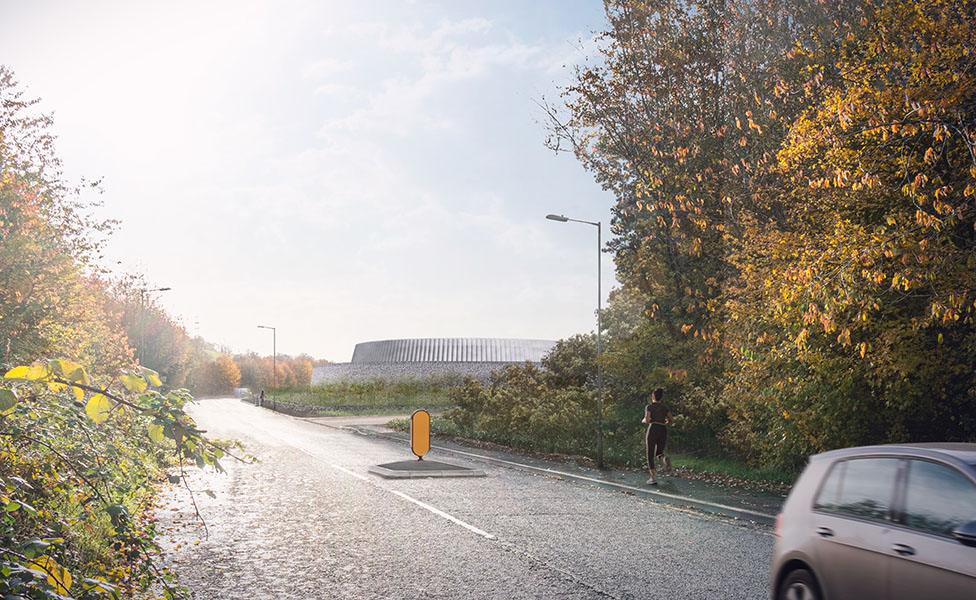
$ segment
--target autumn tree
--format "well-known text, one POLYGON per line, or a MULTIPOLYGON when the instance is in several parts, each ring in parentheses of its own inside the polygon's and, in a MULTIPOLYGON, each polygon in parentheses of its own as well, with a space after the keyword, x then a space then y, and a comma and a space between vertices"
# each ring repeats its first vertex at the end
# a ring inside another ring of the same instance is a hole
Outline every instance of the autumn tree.
MULTIPOLYGON (((793 454, 873 441, 974 439, 976 424, 976 248, 976 3, 930 1, 868 3, 860 19, 840 21, 838 44, 798 43, 787 57, 808 79, 780 79, 776 96, 802 98, 806 108, 792 122, 779 151, 776 171, 783 185, 776 193, 784 213, 775 223, 757 223, 744 230, 744 243, 734 259, 739 277, 728 302, 736 327, 730 330, 741 371, 728 391, 740 416, 742 438, 760 447, 790 440, 793 454)), ((781 448, 765 447, 766 455, 782 452, 781 448)))
POLYGON ((54 148, 50 117, 37 113, 37 102, 24 98, 10 71, 0 65, 0 363, 0 595, 6 598, 106 598, 154 596, 184 597, 154 560, 155 532, 149 514, 154 487, 146 483, 159 480, 167 466, 189 463, 217 466, 225 450, 205 439, 183 407, 192 399, 183 391, 162 390, 158 373, 134 365, 114 295, 97 264, 99 241, 111 224, 91 220, 82 187, 65 183, 54 148))
POLYGON ((221 354, 211 361, 197 365, 192 374, 191 385, 195 392, 199 394, 213 396, 230 394, 241 384, 241 372, 233 358, 225 354, 221 354))
POLYGON ((112 223, 92 219, 83 196, 93 191, 89 184, 70 185, 61 177, 61 163, 54 151, 50 116, 39 112, 36 100, 25 98, 10 70, 0 65, 0 363, 9 364, 53 354, 80 361, 97 369, 117 370, 127 363, 130 353, 124 336, 119 331, 119 313, 113 309, 107 284, 93 264, 101 237, 110 230, 112 223))
POLYGON ((548 105, 554 150, 570 149, 605 188, 614 193, 612 250, 622 288, 613 295, 607 312, 608 340, 604 361, 612 390, 623 399, 664 378, 689 401, 683 408, 714 427, 713 433, 747 456, 793 467, 808 452, 852 443, 932 438, 971 439, 974 429, 973 247, 974 2, 854 2, 607 0, 608 30, 603 34, 600 59, 579 69, 575 82, 564 91, 565 109, 548 105))
POLYGON ((310 385, 315 360, 306 354, 295 357, 287 355, 278 355, 275 360, 270 356, 263 357, 254 353, 234 355, 234 360, 241 370, 241 385, 254 391, 272 389, 276 380, 279 388, 295 388, 306 387, 310 385), (277 367, 277 379, 274 370, 275 363, 277 367))

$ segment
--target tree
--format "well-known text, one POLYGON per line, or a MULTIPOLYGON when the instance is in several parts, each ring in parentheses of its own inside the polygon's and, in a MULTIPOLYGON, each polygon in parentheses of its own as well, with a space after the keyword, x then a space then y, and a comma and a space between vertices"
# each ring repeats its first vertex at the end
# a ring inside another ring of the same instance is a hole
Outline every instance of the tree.
POLYGON ((227 355, 221 354, 211 361, 197 365, 192 375, 192 385, 196 393, 210 396, 227 395, 233 392, 241 384, 241 372, 233 358, 227 355))
POLYGON ((10 71, 0 66, 0 363, 0 509, 0 595, 6 598, 109 598, 162 593, 167 598, 183 597, 153 560, 154 530, 144 511, 154 490, 145 482, 160 479, 164 466, 191 464, 218 466, 225 449, 205 439, 183 407, 191 398, 183 391, 159 391, 162 382, 156 372, 133 365, 120 310, 103 273, 95 266, 100 237, 111 224, 91 220, 79 186, 71 187, 63 180, 49 130, 51 118, 36 114, 36 101, 24 100, 10 71))
POLYGON ((25 99, 11 71, 0 65, 0 365, 32 360, 40 355, 58 355, 90 365, 94 368, 117 369, 128 362, 130 352, 118 326, 119 315, 112 307, 106 284, 93 264, 101 237, 111 229, 112 222, 93 221, 81 196, 89 185, 71 186, 62 179, 59 160, 54 152, 50 115, 37 114, 37 100, 25 99))
MULTIPOLYGON (((976 16, 976 3, 935 1, 867 3, 861 19, 843 21, 839 43, 797 45, 788 58, 811 77, 810 81, 781 80, 779 94, 804 98, 806 107, 793 121, 779 151, 776 172, 782 180, 783 218, 772 224, 758 224, 744 231, 735 293, 729 295, 730 313, 738 326, 731 333, 742 370, 727 391, 741 409, 740 439, 759 441, 774 429, 773 440, 794 439, 792 451, 798 454, 837 446, 880 441, 973 439, 976 434, 976 325, 976 107, 976 16)), ((781 448, 769 447, 766 455, 780 455, 781 448)))
POLYGON ((976 435, 976 385, 971 365, 976 363, 973 315, 976 305, 974 122, 974 3, 941 1, 854 2, 607 0, 608 30, 603 34, 600 61, 580 69, 565 93, 565 112, 549 105, 554 150, 571 149, 602 185, 614 193, 612 250, 623 289, 611 297, 605 368, 620 401, 663 377, 682 392, 683 411, 711 423, 729 446, 759 461, 796 467, 808 452, 859 442, 932 438, 971 439, 976 435))

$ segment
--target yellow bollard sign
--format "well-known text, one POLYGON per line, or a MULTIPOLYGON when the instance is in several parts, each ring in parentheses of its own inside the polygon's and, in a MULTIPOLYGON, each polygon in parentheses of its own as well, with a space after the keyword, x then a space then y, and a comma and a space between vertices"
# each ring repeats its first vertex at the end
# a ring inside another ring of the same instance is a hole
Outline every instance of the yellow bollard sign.
POLYGON ((410 420, 411 425, 410 430, 411 450, 417 456, 419 460, 422 460, 424 455, 428 453, 430 449, 430 430, 431 418, 429 413, 425 410, 419 409, 412 414, 410 420))

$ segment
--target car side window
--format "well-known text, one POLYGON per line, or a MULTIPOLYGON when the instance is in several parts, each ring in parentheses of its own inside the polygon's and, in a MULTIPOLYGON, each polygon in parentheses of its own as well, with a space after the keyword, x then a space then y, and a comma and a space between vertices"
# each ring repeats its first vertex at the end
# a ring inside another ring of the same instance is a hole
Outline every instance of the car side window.
POLYGON ((942 535, 949 535, 958 526, 976 520, 976 486, 960 472, 948 466, 920 460, 910 460, 909 465, 905 497, 904 524, 911 528, 942 535))
POLYGON ((874 520, 887 520, 890 514, 900 460, 892 458, 866 458, 842 461, 833 467, 818 496, 815 507, 821 510, 874 520))
POLYGON ((840 461, 832 466, 827 477, 822 485, 814 504, 814 508, 829 511, 836 511, 839 503, 839 494, 846 467, 848 461, 840 461))

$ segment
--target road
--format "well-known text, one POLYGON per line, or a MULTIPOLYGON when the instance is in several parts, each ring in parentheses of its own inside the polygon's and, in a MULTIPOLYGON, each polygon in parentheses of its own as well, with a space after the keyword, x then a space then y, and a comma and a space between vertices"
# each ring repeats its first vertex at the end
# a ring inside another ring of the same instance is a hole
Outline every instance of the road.
POLYGON ((773 541, 769 531, 711 516, 685 511, 619 492, 490 464, 468 463, 451 456, 431 457, 488 471, 485 478, 389 480, 367 473, 368 466, 409 458, 408 448, 274 413, 231 399, 202 401, 191 410, 198 423, 214 437, 239 439, 259 461, 248 465, 226 460, 227 474, 193 472, 191 487, 214 492, 194 494, 209 533, 206 537, 185 490, 171 490, 159 510, 161 529, 170 532, 162 539, 169 565, 199 599, 267 598, 765 598, 767 567, 773 541))

